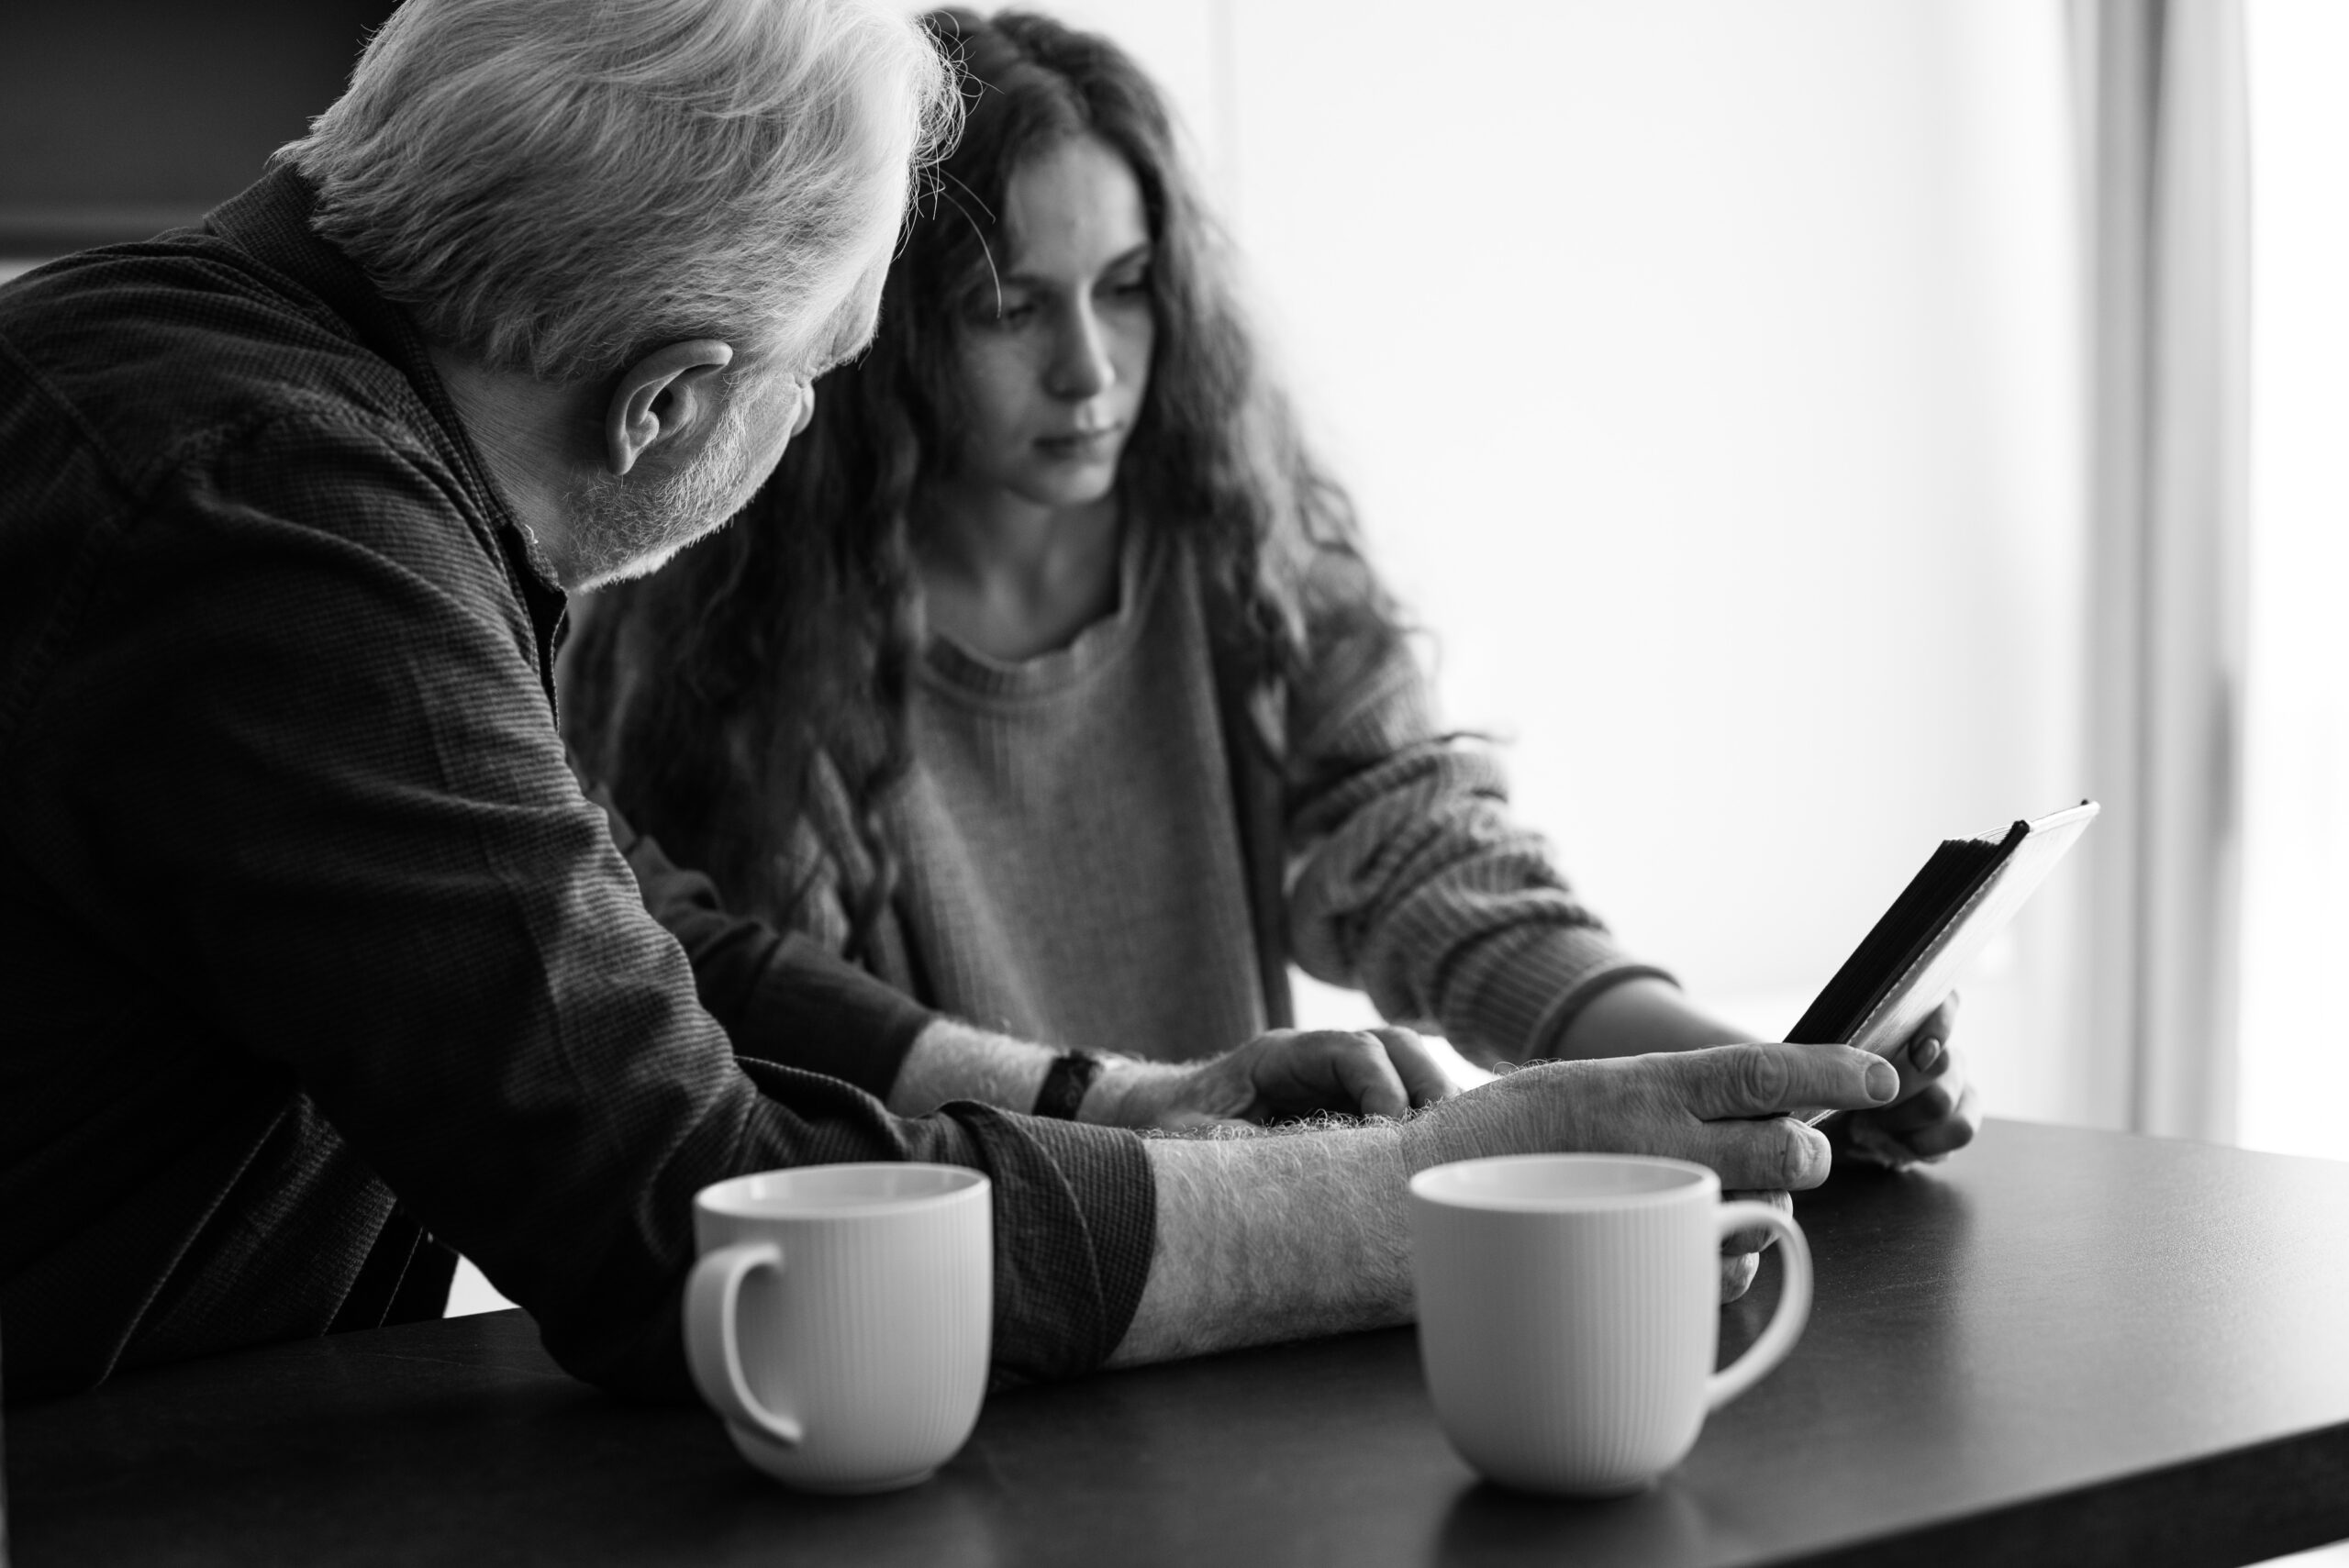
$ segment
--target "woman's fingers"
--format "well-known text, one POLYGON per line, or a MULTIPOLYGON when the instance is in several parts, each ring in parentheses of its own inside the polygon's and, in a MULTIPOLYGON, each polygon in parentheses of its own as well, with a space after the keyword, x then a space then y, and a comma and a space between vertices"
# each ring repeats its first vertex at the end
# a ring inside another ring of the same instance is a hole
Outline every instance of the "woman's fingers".
POLYGON ((1893 1048, 1884 1058, 1898 1073, 1898 1090, 1891 1104, 1858 1114, 1879 1131, 1897 1137, 1932 1125, 1951 1113, 1965 1082, 1958 1053, 1952 1048, 1949 1038, 1959 1002, 1954 992, 1905 1040, 1893 1048))
POLYGON ((1367 1032, 1382 1043, 1412 1109, 1441 1102, 1458 1091, 1456 1084, 1414 1030, 1388 1025, 1367 1032))
POLYGON ((1274 1030, 1251 1042, 1252 1073, 1262 1113, 1285 1118, 1320 1112, 1391 1118, 1443 1100, 1456 1092, 1452 1079, 1413 1030, 1389 1026, 1369 1030, 1274 1030))
POLYGON ((1898 1134, 1913 1132, 1945 1119, 1953 1111, 1965 1086, 1962 1081, 1956 1084, 1932 1083, 1926 1084, 1906 1100, 1886 1109, 1869 1114, 1869 1118, 1883 1130, 1898 1134))
POLYGON ((1363 1032, 1344 1035, 1337 1057, 1351 1095, 1351 1104, 1327 1107, 1342 1112, 1350 1110, 1364 1116, 1401 1117, 1410 1110, 1413 1101, 1386 1040, 1377 1033, 1363 1032))
POLYGON ((1937 1158, 1970 1144, 1978 1130, 1981 1118, 1976 1094, 1970 1083, 1963 1087, 1954 1105, 1943 1118, 1911 1133, 1901 1135, 1901 1141, 1920 1158, 1937 1158))
POLYGON ((1319 1111, 1396 1117, 1409 1109, 1410 1098, 1386 1041, 1367 1032, 1340 1030, 1275 1030, 1253 1041, 1253 1077, 1262 1111, 1275 1118, 1307 1115, 1319 1111))
POLYGON ((1922 1078, 1934 1076, 1945 1069, 1950 1060, 1948 1044, 1960 1006, 1959 994, 1952 991, 1914 1030, 1898 1052, 1905 1079, 1912 1075, 1922 1078))
MULTIPOLYGON (((1933 1126, 1953 1117, 1969 1084, 1961 1055, 1953 1049, 1943 1048, 1933 1060, 1930 1071, 1920 1077, 1903 1073, 1909 1085, 1903 1098, 1890 1106, 1866 1115, 1882 1130, 1903 1137, 1933 1126)), ((1930 1043, 1932 1037, 1921 1034, 1911 1039, 1915 1044, 1930 1043)))

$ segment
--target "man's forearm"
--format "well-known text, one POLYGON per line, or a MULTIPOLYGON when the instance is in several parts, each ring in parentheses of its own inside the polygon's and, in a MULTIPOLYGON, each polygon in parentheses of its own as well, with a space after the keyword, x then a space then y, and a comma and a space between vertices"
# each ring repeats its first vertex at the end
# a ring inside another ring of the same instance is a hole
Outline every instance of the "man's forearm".
POLYGON ((1402 1127, 1375 1126, 1332 1131, 1149 1140, 1146 1146, 1156 1184, 1156 1238, 1148 1285, 1111 1365, 1134 1364, 1260 1344, 1399 1324, 1411 1318, 1412 1288, 1405 1211, 1405 1181, 1415 1164, 1402 1127))
POLYGON ((1112 1364, 1130 1364, 1408 1321, 1412 1309, 1406 1183, 1412 1173, 1456 1159, 1553 1151, 1647 1154, 1704 1162, 1732 1190, 1808 1188, 1824 1178, 1831 1162, 1825 1139, 1778 1113, 1797 1106, 1859 1107, 1889 1104, 1899 1085, 1891 1063, 1848 1048, 1739 1045, 1720 1051, 1663 1052, 1623 1061, 1558 1062, 1524 1067, 1400 1121, 1307 1132, 1145 1140, 1155 1186, 1155 1232, 1149 1280, 1112 1364))

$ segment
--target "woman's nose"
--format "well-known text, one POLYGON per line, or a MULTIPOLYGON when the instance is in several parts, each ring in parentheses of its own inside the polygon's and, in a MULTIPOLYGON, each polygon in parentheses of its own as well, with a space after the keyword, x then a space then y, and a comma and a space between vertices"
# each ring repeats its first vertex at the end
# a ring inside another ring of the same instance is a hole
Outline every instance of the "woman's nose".
POLYGON ((1109 346, 1097 317, 1089 308, 1080 306, 1070 311, 1058 336, 1048 378, 1048 389, 1056 398, 1079 403, 1107 390, 1117 379, 1116 368, 1109 353, 1109 346))

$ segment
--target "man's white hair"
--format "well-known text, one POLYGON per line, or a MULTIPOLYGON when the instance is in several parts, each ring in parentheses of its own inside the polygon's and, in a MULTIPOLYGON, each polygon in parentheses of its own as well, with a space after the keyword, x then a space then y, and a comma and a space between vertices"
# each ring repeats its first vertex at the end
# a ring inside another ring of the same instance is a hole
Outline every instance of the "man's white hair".
POLYGON ((837 314, 900 222, 907 170, 939 152, 954 130, 961 103, 950 71, 910 17, 876 0, 406 0, 366 45, 346 93, 282 153, 319 189, 316 229, 344 250, 438 342, 489 367, 564 383, 611 373, 662 343, 715 337, 751 355, 819 359, 837 314))

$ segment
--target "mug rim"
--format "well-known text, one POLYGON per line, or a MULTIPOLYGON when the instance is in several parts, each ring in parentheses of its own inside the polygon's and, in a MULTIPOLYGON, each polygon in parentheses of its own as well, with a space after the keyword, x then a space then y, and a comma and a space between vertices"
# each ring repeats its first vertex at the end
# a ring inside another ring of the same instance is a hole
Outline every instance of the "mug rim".
POLYGON ((1518 1213, 1597 1212, 1664 1207, 1702 1195, 1719 1199, 1721 1191, 1718 1174, 1707 1165, 1671 1157, 1613 1153, 1562 1152, 1475 1157, 1429 1167, 1409 1177, 1407 1190, 1415 1200, 1451 1209, 1518 1213), (1530 1195, 1462 1190, 1461 1172, 1499 1166, 1536 1166, 1626 1165, 1662 1170, 1690 1178, 1683 1183, 1642 1192, 1553 1193, 1530 1195))
POLYGON ((975 1193, 983 1201, 992 1185, 986 1174, 972 1168, 929 1162, 828 1162, 745 1173, 704 1186, 694 1196, 695 1210, 740 1220, 783 1219, 807 1221, 869 1219, 874 1216, 917 1214, 970 1199, 975 1193), (746 1192, 751 1184, 773 1177, 789 1177, 815 1172, 901 1172, 917 1171, 952 1178, 938 1191, 908 1195, 884 1195, 817 1203, 787 1196, 750 1197, 746 1192))

